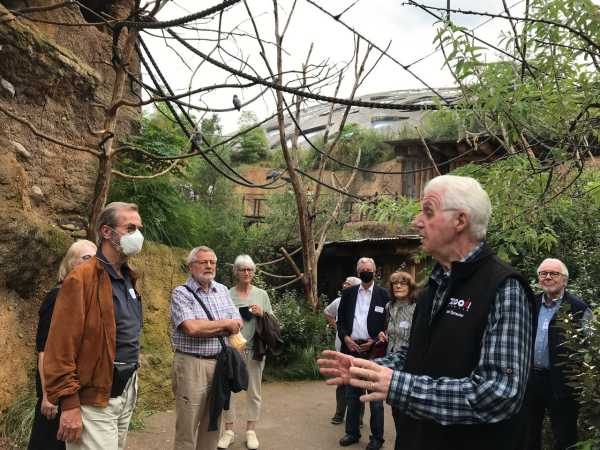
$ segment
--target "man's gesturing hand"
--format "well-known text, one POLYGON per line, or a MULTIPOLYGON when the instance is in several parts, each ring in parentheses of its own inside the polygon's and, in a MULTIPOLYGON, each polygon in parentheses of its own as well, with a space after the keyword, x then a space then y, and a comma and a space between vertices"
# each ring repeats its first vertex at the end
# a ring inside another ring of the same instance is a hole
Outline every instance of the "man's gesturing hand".
POLYGON ((360 397, 361 401, 387 400, 393 370, 379 365, 371 361, 363 359, 355 358, 349 370, 350 380, 350 385, 369 391, 367 394, 360 397))
POLYGON ((78 407, 67 410, 61 412, 59 428, 57 435, 57 439, 67 442, 77 442, 80 440, 81 434, 83 428, 80 408, 78 407))
POLYGON ((348 384, 350 379, 350 374, 349 370, 352 364, 355 359, 353 357, 331 350, 326 350, 322 352, 322 358, 317 360, 317 364, 319 365, 321 374, 329 378, 326 382, 328 384, 348 384))

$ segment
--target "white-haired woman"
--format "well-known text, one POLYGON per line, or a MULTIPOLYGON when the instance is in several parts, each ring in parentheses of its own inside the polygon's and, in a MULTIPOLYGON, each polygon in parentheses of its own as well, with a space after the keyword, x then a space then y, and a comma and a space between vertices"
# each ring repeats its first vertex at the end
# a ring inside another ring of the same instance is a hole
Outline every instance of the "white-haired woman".
POLYGON ((38 369, 36 373, 36 390, 38 398, 28 450, 60 450, 65 449, 65 442, 57 439, 59 420, 59 414, 58 407, 48 401, 45 388, 45 380, 43 372, 44 349, 50 327, 54 306, 61 283, 71 270, 96 254, 97 248, 93 242, 86 240, 78 240, 70 246, 60 264, 58 274, 58 284, 48 292, 40 308, 36 339, 36 349, 38 353, 38 369))
MULTIPOLYGON (((239 255, 234 262, 233 269, 236 285, 230 289, 230 295, 236 306, 240 309, 240 313, 244 322, 241 332, 247 342, 243 355, 248 369, 249 379, 248 388, 246 392, 247 399, 246 406, 246 445, 249 450, 259 449, 259 442, 255 432, 256 424, 259 418, 261 406, 261 391, 262 375, 265 363, 264 357, 259 361, 253 359, 254 337, 257 318, 262 317, 264 313, 272 314, 272 309, 269 297, 266 291, 252 285, 256 267, 251 257, 247 255, 239 255)), ((227 449, 233 442, 235 437, 233 429, 233 423, 235 419, 234 397, 232 397, 229 410, 224 411, 225 429, 218 442, 218 449, 227 449)))

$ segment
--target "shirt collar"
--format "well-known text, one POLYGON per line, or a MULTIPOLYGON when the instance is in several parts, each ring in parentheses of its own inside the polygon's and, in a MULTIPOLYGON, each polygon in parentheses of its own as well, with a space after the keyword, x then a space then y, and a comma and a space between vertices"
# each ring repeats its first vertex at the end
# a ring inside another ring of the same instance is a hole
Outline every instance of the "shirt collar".
MULTIPOLYGON (((443 282, 448 280, 450 276, 450 270, 445 271, 441 264, 437 263, 432 272, 431 278, 435 283, 439 285, 443 282)), ((458 262, 462 262, 461 263, 473 261, 479 256, 482 251, 484 245, 484 241, 481 241, 464 257, 458 262)))
POLYGON ((546 303, 546 298, 547 298, 545 294, 542 295, 542 306, 548 309, 552 309, 555 308, 560 305, 563 299, 564 295, 564 292, 563 295, 560 297, 552 300, 552 302, 551 306, 547 306, 546 303))
POLYGON ((129 268, 126 262, 121 268, 122 277, 117 274, 112 264, 107 260, 102 251, 100 246, 97 248, 96 258, 101 262, 108 273, 111 279, 118 280, 129 277, 129 268))
POLYGON ((362 282, 359 286, 359 291, 368 292, 372 294, 374 285, 374 281, 369 288, 365 289, 362 284, 362 282))
MULTIPOLYGON (((186 286, 187 285, 195 292, 206 292, 201 287, 199 283, 191 276, 189 276, 186 282, 186 286)), ((209 287, 209 292, 216 292, 217 290, 216 285, 214 281, 212 281, 209 287)))

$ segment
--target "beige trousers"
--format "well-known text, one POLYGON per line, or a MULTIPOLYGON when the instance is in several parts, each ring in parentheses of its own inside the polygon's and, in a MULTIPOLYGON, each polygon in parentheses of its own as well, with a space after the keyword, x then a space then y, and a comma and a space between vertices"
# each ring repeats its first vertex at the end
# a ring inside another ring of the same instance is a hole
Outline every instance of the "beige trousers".
MULTIPOLYGON (((262 375, 265 364, 265 358, 263 357, 262 361, 257 361, 252 358, 253 350, 245 350, 242 355, 247 367, 249 378, 248 388, 246 392, 246 421, 259 421, 262 399, 261 395, 262 379, 262 375)), ((229 410, 224 411, 224 419, 226 423, 231 423, 235 421, 236 417, 235 406, 234 406, 236 399, 239 401, 240 396, 244 394, 243 391, 236 394, 232 395, 229 410)))
POLYGON ((174 450, 216 450, 219 436, 219 430, 208 433, 210 398, 213 378, 216 364, 216 360, 198 358, 176 352, 174 357, 172 379, 173 386, 176 402, 176 421, 174 445, 174 450))
POLYGON ((124 450, 126 445, 127 432, 136 401, 138 387, 137 372, 135 372, 128 382, 121 396, 114 398, 110 398, 109 403, 106 407, 101 407, 81 405, 81 411, 83 427, 80 443, 66 443, 66 450, 124 450))

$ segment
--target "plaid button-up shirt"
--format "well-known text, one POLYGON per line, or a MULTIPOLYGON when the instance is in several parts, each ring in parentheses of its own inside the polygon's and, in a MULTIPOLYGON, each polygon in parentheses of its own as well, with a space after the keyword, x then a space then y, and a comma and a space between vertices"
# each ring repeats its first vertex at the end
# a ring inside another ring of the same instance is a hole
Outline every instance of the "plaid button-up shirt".
MULTIPOLYGON (((214 355, 220 352, 222 348, 218 337, 203 337, 189 336, 182 331, 179 326, 184 320, 208 320, 205 311, 191 293, 183 286, 179 286, 173 290, 171 300, 171 332, 173 348, 178 351, 206 356, 214 355)), ((235 319, 241 320, 238 310, 231 299, 228 289, 223 285, 213 281, 206 293, 193 278, 189 277, 185 284, 189 287, 198 295, 212 315, 214 320, 235 319)))
MULTIPOLYGON (((532 312, 524 289, 516 279, 509 278, 500 285, 490 309, 487 325, 483 335, 480 358, 477 366, 469 377, 459 379, 443 377, 435 379, 428 376, 402 372, 407 354, 407 348, 375 361, 394 370, 387 399, 389 404, 415 418, 433 420, 443 425, 489 423, 499 422, 514 415, 522 403, 531 362, 532 312)), ((449 276, 438 264, 432 273, 431 280, 438 285, 433 302, 432 314, 439 309, 448 288, 449 276)), ((481 244, 462 260, 471 261, 477 257, 482 248, 481 244)))

